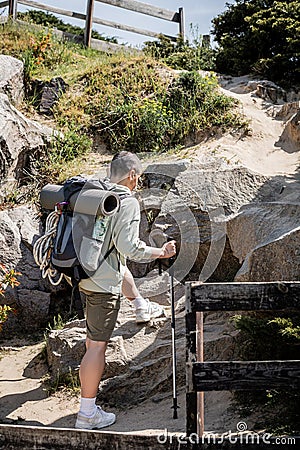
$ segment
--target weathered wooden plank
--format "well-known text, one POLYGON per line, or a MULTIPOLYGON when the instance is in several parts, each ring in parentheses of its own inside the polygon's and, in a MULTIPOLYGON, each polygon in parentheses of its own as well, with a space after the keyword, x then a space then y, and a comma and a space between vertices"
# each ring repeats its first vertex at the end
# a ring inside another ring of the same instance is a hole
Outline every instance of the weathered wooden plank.
POLYGON ((35 1, 23 0, 18 0, 18 3, 34 8, 48 11, 54 13, 83 20, 86 20, 86 15, 81 13, 79 13, 64 9, 50 6, 35 1))
POLYGON ((178 12, 175 12, 149 4, 140 2, 133 0, 96 0, 96 1, 114 6, 121 7, 121 8, 148 15, 162 19, 179 23, 180 21, 180 17, 178 12))
POLYGON ((300 309, 300 282, 286 281, 279 282, 233 283, 190 283, 191 307, 192 311, 230 311, 243 310, 247 311, 254 310, 275 310, 300 309))
POLYGON ((3 8, 9 5, 9 1, 8 0, 6 1, 0 2, 0 8, 3 8))
MULTIPOLYGON (((102 19, 95 17, 94 16, 93 22, 102 25, 122 30, 139 34, 153 37, 157 38, 163 33, 159 33, 148 30, 133 27, 115 22, 102 19)), ((177 37, 163 34, 171 40, 176 41, 177 37)))
POLYGON ((192 371, 194 390, 198 391, 225 390, 252 390, 278 388, 300 388, 300 360, 279 360, 277 361, 212 361, 214 362, 193 363, 192 371))
POLYGON ((91 48, 96 50, 101 51, 108 53, 114 53, 123 52, 127 54, 137 54, 141 52, 141 50, 118 44, 111 43, 103 40, 100 40, 91 38, 91 48))
POLYGON ((59 450, 63 449, 70 450, 116 450, 125 449, 138 450, 146 448, 150 450, 161 449, 175 450, 179 448, 177 439, 162 439, 164 431, 162 423, 160 442, 158 442, 159 433, 150 435, 143 433, 136 433, 132 434, 117 432, 89 430, 80 430, 64 428, 10 425, 6 425, 0 424, 0 447, 6 450, 15 450, 20 449, 24 450, 31 449, 44 449, 59 450))
POLYGON ((269 434, 236 435, 224 431, 224 435, 210 433, 202 438, 192 435, 190 439, 183 436, 182 432, 173 433, 162 428, 161 432, 155 435, 149 435, 144 432, 131 434, 116 432, 89 430, 80 430, 64 428, 10 425, 0 424, 0 449, 11 450, 47 449, 56 450, 139 450, 143 449, 152 450, 176 450, 180 449, 189 450, 210 450, 214 449, 239 450, 269 450, 273 448, 277 450, 296 449, 300 447, 300 438, 296 436, 273 437, 269 434))

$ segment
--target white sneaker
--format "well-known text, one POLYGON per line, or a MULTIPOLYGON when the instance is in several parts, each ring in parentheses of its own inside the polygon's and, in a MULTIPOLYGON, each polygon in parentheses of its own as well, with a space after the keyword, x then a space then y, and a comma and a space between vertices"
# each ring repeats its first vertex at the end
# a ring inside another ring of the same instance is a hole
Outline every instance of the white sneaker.
POLYGON ((111 413, 108 413, 102 410, 101 406, 97 406, 97 410, 94 416, 90 418, 78 413, 75 428, 82 429, 98 429, 106 427, 111 425, 115 422, 116 418, 115 414, 111 413))
POLYGON ((136 323, 142 323, 149 322, 151 319, 160 317, 164 315, 164 307, 154 302, 150 302, 149 299, 144 299, 147 303, 146 307, 142 308, 138 308, 136 311, 136 323))

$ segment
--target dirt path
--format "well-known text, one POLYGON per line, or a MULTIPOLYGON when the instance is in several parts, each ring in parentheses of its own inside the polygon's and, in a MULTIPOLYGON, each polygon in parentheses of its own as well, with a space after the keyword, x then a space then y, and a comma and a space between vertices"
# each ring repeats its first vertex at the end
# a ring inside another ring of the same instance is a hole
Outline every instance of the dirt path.
POLYGON ((239 163, 254 171, 265 175, 294 174, 299 167, 300 161, 299 152, 295 148, 291 148, 287 143, 279 143, 279 139, 283 131, 285 125, 284 121, 273 118, 268 113, 268 108, 273 106, 267 103, 262 99, 245 90, 245 86, 247 82, 247 77, 236 77, 224 84, 221 89, 223 93, 235 98, 241 102, 241 110, 249 121, 250 130, 250 134, 241 138, 228 133, 223 136, 219 139, 212 139, 205 143, 192 148, 188 151, 187 156, 191 156, 201 159, 205 155, 214 155, 225 159, 233 163, 239 163))
MULTIPOLYGON (((71 394, 64 390, 48 396, 42 379, 47 375, 47 366, 41 357, 41 353, 44 343, 26 346, 2 347, 0 351, 0 423, 67 428, 73 428, 78 410, 79 402, 79 394, 71 394)), ((117 421, 113 426, 109 427, 109 431, 155 434, 163 433, 166 428, 170 432, 185 433, 185 392, 181 389, 178 394, 178 403, 180 407, 177 420, 173 420, 172 397, 168 395, 157 403, 152 400, 146 401, 137 406, 121 411, 117 411, 117 421)), ((238 420, 233 411, 230 410, 230 393, 224 392, 206 393, 206 430, 220 431, 234 429, 238 420)))
POLYGON ((43 379, 47 374, 47 367, 41 356, 43 343, 27 346, 3 347, 1 351, 0 370, 0 419, 1 423, 13 423, 33 425, 46 425, 61 426, 61 420, 63 416, 63 426, 73 426, 75 414, 77 412, 78 404, 77 398, 66 394, 66 392, 48 397, 43 381, 43 379))

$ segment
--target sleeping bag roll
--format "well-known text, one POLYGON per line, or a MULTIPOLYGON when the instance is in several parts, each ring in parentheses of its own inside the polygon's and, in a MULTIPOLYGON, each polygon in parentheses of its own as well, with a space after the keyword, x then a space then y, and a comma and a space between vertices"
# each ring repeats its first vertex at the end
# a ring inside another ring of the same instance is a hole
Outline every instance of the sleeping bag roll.
MULTIPOLYGON (((70 199, 70 208, 76 213, 91 215, 103 215, 108 216, 113 215, 118 211, 120 203, 119 196, 113 192, 100 189, 82 189, 79 193, 75 193, 70 199)), ((49 210, 54 210, 57 203, 64 202, 64 187, 59 185, 48 184, 41 190, 40 197, 40 202, 42 207, 49 210)))

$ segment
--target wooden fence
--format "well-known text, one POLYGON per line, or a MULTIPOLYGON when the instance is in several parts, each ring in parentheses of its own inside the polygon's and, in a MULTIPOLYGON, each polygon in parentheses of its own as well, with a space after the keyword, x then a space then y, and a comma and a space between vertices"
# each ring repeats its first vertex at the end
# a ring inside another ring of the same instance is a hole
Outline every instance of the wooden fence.
MULTIPOLYGON (((98 24, 114 28, 121 30, 157 38, 161 33, 159 33, 149 30, 142 29, 106 20, 93 16, 94 7, 95 1, 98 2, 125 9, 142 14, 154 17, 168 21, 178 23, 179 28, 179 32, 184 38, 184 9, 181 8, 176 12, 151 5, 134 0, 87 0, 86 9, 86 14, 76 12, 69 10, 43 4, 35 1, 25 0, 10 0, 0 3, 0 7, 9 6, 9 16, 16 19, 17 13, 17 9, 18 3, 27 6, 37 9, 78 19, 85 21, 84 45, 91 46, 91 36, 93 24, 98 24)), ((163 34, 172 40, 176 40, 176 36, 172 36, 163 34)))
POLYGON ((186 431, 188 436, 195 432, 202 437, 204 430, 204 391, 217 390, 247 390, 264 389, 285 387, 299 389, 300 385, 300 360, 244 361, 216 361, 204 362, 203 321, 203 313, 209 311, 291 311, 300 309, 300 282, 238 283, 195 283, 191 282, 186 284, 186 369, 187 387, 186 400, 187 416, 186 431))

